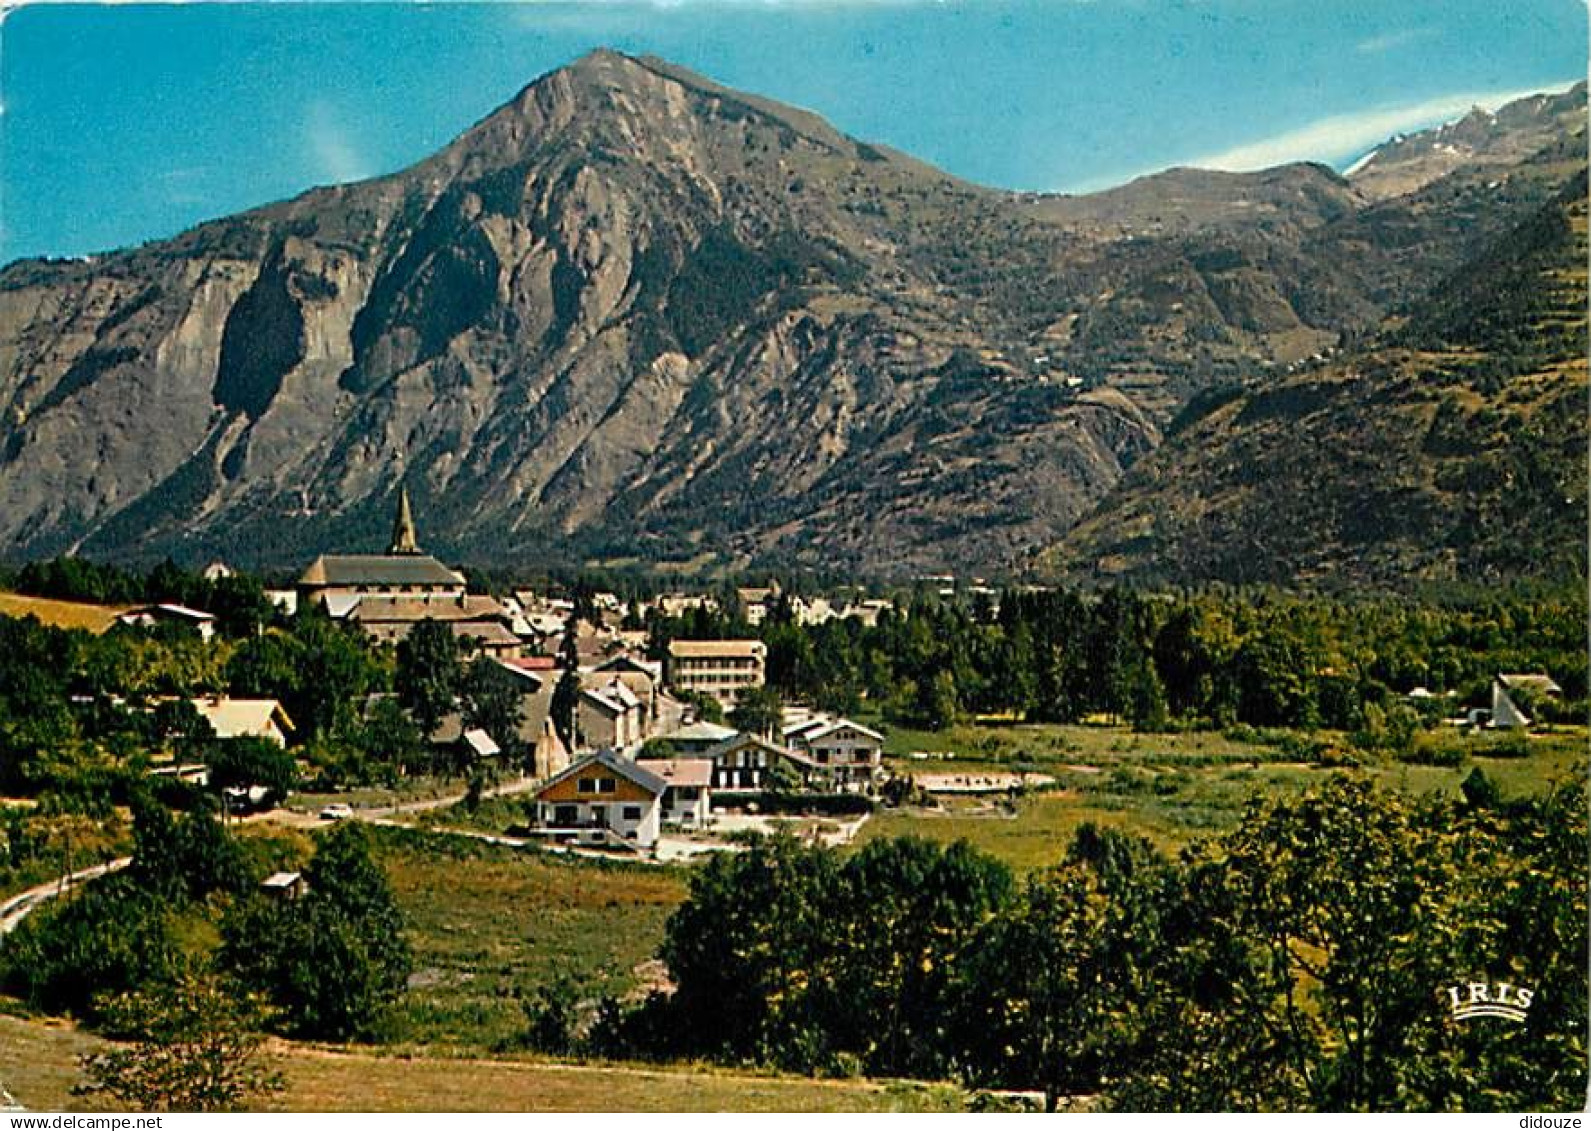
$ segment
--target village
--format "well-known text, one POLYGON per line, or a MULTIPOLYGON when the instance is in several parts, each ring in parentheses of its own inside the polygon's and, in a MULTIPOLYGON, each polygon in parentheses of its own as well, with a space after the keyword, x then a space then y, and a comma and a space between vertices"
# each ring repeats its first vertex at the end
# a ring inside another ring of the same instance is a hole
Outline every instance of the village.
MULTIPOLYGON (((418 631, 443 631, 463 654, 490 664, 514 703, 498 728, 469 724, 462 703, 449 702, 422 736, 428 745, 489 784, 487 794, 525 797, 524 814, 509 842, 561 850, 678 861, 705 851, 740 850, 746 833, 803 827, 825 843, 843 844, 856 834, 892 778, 897 796, 998 798, 1057 784, 1054 775, 1024 771, 934 772, 923 766, 895 773, 885 764, 885 732, 842 715, 784 701, 767 689, 768 646, 760 639, 673 639, 660 660, 647 656, 649 633, 635 625, 645 613, 671 618, 717 606, 712 594, 666 591, 637 609, 612 592, 594 592, 582 619, 571 598, 520 588, 501 598, 470 591, 466 576, 422 550, 408 493, 400 488, 387 552, 320 554, 290 586, 265 591, 283 614, 312 610, 360 632, 375 647, 399 648, 418 631), (571 699, 558 717, 561 688, 571 699)), ((1402 696, 1410 707, 1465 733, 1524 732, 1533 720, 1515 699, 1553 702, 1563 690, 1545 673, 1496 673, 1485 705, 1459 704, 1454 693, 1414 686, 1402 696)), ((734 591, 746 623, 756 628, 777 611, 807 628, 845 619, 876 627, 881 613, 905 614, 886 598, 863 598, 842 604, 784 594, 776 583, 734 591)), ((299 735, 280 701, 215 695, 190 700, 217 740, 260 738, 288 751, 299 735)), ((264 784, 239 781, 221 790, 229 813, 287 820, 393 819, 393 805, 358 807, 333 799, 307 812, 264 784)), ((211 613, 174 603, 132 608, 117 619, 128 626, 189 631, 208 641, 215 630, 211 613)), ((210 768, 172 756, 157 760, 150 773, 206 786, 210 768)), ((954 577, 920 578, 942 596, 954 596, 954 577)), ((367 697, 364 713, 397 696, 384 691, 367 697)), ((905 757, 924 762, 949 756, 916 750, 905 757)), ((996 594, 979 583, 970 595, 986 601, 996 594)), ((211 579, 231 574, 217 562, 206 571, 211 579)), ((429 801, 414 810, 443 808, 429 801)))
MULTIPOLYGON (((654 854, 664 833, 691 834, 692 850, 738 847, 709 835, 727 813, 735 830, 759 827, 758 810, 775 794, 784 813, 800 815, 803 798, 832 810, 835 797, 875 797, 885 780, 882 732, 845 717, 798 706, 742 711, 766 686, 767 645, 756 639, 673 640, 662 662, 646 658, 647 632, 621 627, 626 609, 615 593, 593 594, 594 619, 579 619, 573 601, 521 589, 504 599, 467 591, 466 577, 422 550, 407 493, 401 490, 390 544, 385 554, 338 553, 318 556, 292 587, 266 591, 286 614, 311 609, 359 630, 376 646, 398 647, 421 625, 443 626, 464 654, 484 658, 514 687, 513 734, 467 726, 461 709, 448 710, 424 737, 432 747, 457 749, 460 765, 486 768, 498 792, 530 795, 528 836, 545 845, 654 854), (563 729, 555 723, 555 701, 561 682, 577 690, 563 729), (523 766, 507 764, 510 749, 524 750, 523 766)), ((277 700, 211 695, 191 702, 218 739, 260 738, 287 750, 295 740, 295 725, 277 700)), ((146 628, 167 625, 211 638, 212 614, 180 605, 161 604, 129 610, 119 623, 146 628)), ((802 625, 852 617, 872 625, 891 602, 873 598, 839 608, 822 599, 796 599, 789 604, 802 625)), ((224 790, 230 812, 249 815, 286 800, 258 783, 241 783, 224 790)), ((737 590, 749 623, 759 625, 782 596, 778 585, 737 590)), ((654 598, 649 606, 666 617, 713 605, 712 596, 670 592, 654 598)), ((206 785, 208 766, 171 759, 157 762, 152 773, 206 785)), ((325 821, 361 815, 354 807, 333 802, 318 812, 325 821)), ((990 790, 1008 788, 1008 775, 988 778, 990 790)), ((224 576, 229 568, 217 562, 208 576, 224 576)))

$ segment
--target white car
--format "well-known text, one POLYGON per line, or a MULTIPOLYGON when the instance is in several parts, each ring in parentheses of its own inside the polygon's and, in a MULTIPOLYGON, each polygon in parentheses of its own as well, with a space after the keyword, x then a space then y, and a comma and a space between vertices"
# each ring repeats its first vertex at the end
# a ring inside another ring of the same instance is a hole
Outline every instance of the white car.
POLYGON ((353 817, 353 810, 348 804, 336 803, 327 806, 321 810, 319 815, 322 820, 331 821, 338 821, 353 817))

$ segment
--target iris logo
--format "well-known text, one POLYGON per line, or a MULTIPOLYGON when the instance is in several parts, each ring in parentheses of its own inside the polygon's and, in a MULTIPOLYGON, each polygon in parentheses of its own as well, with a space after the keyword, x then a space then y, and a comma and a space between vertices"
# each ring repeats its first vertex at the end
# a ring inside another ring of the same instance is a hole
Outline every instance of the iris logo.
POLYGON ((1452 1016, 1455 1021, 1466 1021, 1482 1017, 1495 1017, 1523 1023, 1535 995, 1532 989, 1506 983, 1470 982, 1447 987, 1452 1016))

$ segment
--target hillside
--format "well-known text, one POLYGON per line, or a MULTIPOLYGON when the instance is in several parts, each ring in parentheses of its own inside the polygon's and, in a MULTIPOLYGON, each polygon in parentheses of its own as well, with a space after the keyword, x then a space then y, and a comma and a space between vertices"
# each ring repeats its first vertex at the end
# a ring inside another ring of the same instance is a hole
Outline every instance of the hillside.
POLYGON ((893 575, 935 567, 996 569, 1062 537, 1148 454, 1192 398, 1363 338, 1553 196, 1584 163, 1584 144, 1563 136, 1506 166, 1460 167, 1389 198, 1311 164, 1240 176, 1178 170, 1091 198, 1037 197, 969 186, 903 155, 845 137, 811 114, 725 89, 661 61, 597 52, 541 79, 430 159, 390 177, 333 188, 202 226, 173 239, 80 262, 15 262, 0 275, 0 558, 23 559, 73 550, 121 559, 225 557, 257 566, 297 564, 320 549, 379 546, 399 479, 407 477, 430 549, 470 562, 691 561, 708 566, 807 565, 893 575))
POLYGON ((1563 194, 1470 262, 1361 352, 1276 382, 1234 388, 1189 407, 1163 449, 1140 465, 1085 523, 1039 560, 1043 570, 1080 578, 1181 582, 1352 583, 1394 587, 1417 581, 1488 583, 1520 576, 1584 579, 1587 510, 1587 199, 1584 173, 1563 194))
POLYGON ((118 615, 127 611, 127 606, 110 606, 35 597, 0 591, 0 616, 22 618, 32 616, 45 625, 68 629, 83 629, 96 634, 105 632, 114 624, 118 615))

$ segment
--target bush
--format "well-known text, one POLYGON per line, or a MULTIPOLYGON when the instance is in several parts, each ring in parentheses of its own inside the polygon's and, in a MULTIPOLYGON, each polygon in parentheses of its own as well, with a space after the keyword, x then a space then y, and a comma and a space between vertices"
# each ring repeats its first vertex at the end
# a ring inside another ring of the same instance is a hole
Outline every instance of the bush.
POLYGON ((580 991, 578 983, 566 973, 562 973, 532 991, 520 1000, 526 1019, 526 1027, 519 1042, 522 1047, 550 1055, 567 1055, 576 1051, 579 1041, 580 1015, 580 991))
POLYGON ((854 816, 874 812, 876 804, 872 798, 859 794, 765 794, 758 800, 762 812, 789 815, 854 816))
POLYGON ((164 900, 138 887, 129 874, 97 880, 76 894, 34 913, 15 930, 0 951, 0 984, 35 1008, 52 1013, 69 1013, 89 1021, 101 1020, 100 1005, 105 996, 134 991, 171 980, 178 965, 178 950, 166 913, 164 900))
POLYGON ((213 975, 185 973, 172 983, 117 996, 106 1003, 105 1013, 117 1030, 133 1037, 134 1043, 83 1057, 88 1083, 75 1090, 80 1094, 104 1093, 134 1110, 192 1112, 233 1110, 247 1101, 285 1086, 263 1053, 264 1002, 219 982, 213 975))
POLYGON ((1503 759, 1523 759, 1530 755, 1529 738, 1523 730, 1511 730, 1504 734, 1491 739, 1473 753, 1479 756, 1503 759))
POLYGON ((1454 734, 1423 734, 1418 736, 1408 748, 1395 754, 1396 759, 1400 762, 1446 768, 1459 767, 1468 759, 1470 751, 1462 736, 1454 734))

